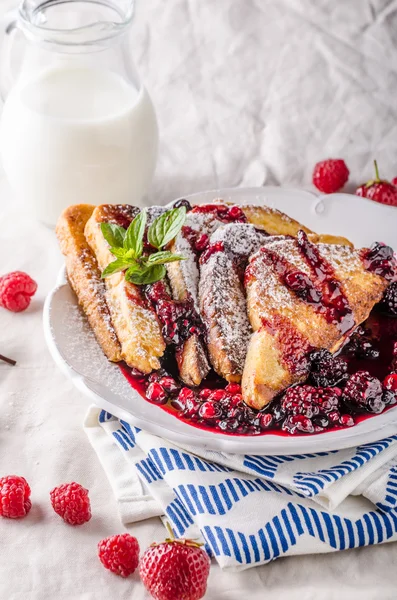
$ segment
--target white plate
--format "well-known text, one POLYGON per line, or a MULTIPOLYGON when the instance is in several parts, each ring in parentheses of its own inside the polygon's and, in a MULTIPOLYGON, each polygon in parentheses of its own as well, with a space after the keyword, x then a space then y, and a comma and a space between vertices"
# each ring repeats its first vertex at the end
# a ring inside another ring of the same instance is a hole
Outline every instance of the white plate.
MULTIPOLYGON (((48 296, 44 308, 44 327, 47 343, 54 360, 79 389, 101 408, 146 430, 182 445, 192 445, 225 452, 277 455, 307 453, 340 449, 368 442, 372 442, 397 433, 397 407, 366 420, 352 428, 328 432, 316 435, 287 437, 268 434, 259 437, 233 436, 199 429, 180 420, 144 399, 130 387, 116 364, 112 364, 105 358, 88 325, 78 308, 76 298, 62 272, 56 286, 48 296)), ((345 194, 335 194, 319 198, 310 192, 268 187, 270 188, 224 189, 195 194, 187 198, 194 203, 208 202, 219 197, 237 203, 264 204, 278 208, 318 232, 344 235, 360 246, 370 245, 374 240, 383 241, 397 248, 397 209, 381 205, 359 197, 345 194)))

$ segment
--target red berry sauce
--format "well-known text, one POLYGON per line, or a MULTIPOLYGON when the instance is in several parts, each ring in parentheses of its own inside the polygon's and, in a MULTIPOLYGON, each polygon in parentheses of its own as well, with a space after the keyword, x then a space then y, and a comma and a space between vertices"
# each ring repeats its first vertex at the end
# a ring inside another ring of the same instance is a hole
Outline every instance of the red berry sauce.
MULTIPOLYGON (((228 383, 212 372, 198 388, 190 389, 177 380, 177 371, 172 358, 168 358, 163 368, 146 377, 122 364, 121 370, 132 386, 140 395, 176 417, 196 427, 232 435, 265 435, 269 433, 283 436, 296 435, 308 435, 349 427, 374 415, 363 408, 366 397, 359 398, 355 405, 355 391, 373 389, 379 395, 382 388, 382 398, 377 398, 376 411, 382 401, 386 411, 397 403, 397 319, 381 314, 375 309, 365 324, 350 338, 335 359, 335 369, 340 370, 340 360, 347 362, 347 377, 360 372, 368 373, 349 387, 349 398, 344 398, 344 390, 349 380, 342 377, 334 387, 331 377, 331 387, 319 387, 308 383, 288 389, 263 410, 258 412, 245 405, 242 400, 240 384, 228 383), (372 385, 364 387, 367 381, 372 385)), ((326 373, 329 379, 331 366, 327 356, 326 373)), ((316 372, 317 378, 321 372, 321 357, 320 367, 316 372)))
POLYGON ((318 247, 309 241, 305 232, 299 231, 297 237, 297 241, 302 255, 311 269, 314 280, 313 284, 310 279, 306 280, 303 273, 288 273, 285 277, 285 283, 306 301, 314 305, 319 312, 325 316, 327 322, 332 323, 337 325, 343 335, 355 326, 353 314, 340 282, 338 280, 332 267, 320 254, 318 247))
POLYGON ((390 281, 395 278, 397 270, 397 262, 392 248, 382 243, 376 242, 368 249, 365 249, 362 254, 362 258, 365 268, 369 271, 377 275, 381 276, 390 281))

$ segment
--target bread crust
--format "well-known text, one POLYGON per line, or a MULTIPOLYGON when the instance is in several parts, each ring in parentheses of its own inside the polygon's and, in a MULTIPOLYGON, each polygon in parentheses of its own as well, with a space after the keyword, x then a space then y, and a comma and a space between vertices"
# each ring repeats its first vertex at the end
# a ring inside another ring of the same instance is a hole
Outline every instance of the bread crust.
MULTIPOLYGON (((161 326, 155 312, 143 296, 140 287, 126 281, 124 273, 120 272, 111 275, 105 279, 106 289, 106 297, 115 330, 121 346, 122 359, 130 366, 146 374, 160 367, 160 358, 164 353, 166 345, 161 332, 161 326)), ((103 222, 121 223, 123 219, 130 222, 137 212, 136 208, 125 205, 121 207, 110 205, 103 205, 95 208, 85 227, 85 238, 96 257, 101 271, 114 260, 114 256, 110 253, 109 247, 101 232, 100 225, 103 222)))
POLYGON ((114 329, 106 298, 106 290, 96 258, 88 244, 84 234, 85 227, 94 210, 94 206, 86 204, 81 204, 68 207, 61 215, 56 226, 56 232, 61 250, 64 255, 68 279, 86 316, 99 344, 109 360, 115 362, 122 360, 121 347, 114 329))

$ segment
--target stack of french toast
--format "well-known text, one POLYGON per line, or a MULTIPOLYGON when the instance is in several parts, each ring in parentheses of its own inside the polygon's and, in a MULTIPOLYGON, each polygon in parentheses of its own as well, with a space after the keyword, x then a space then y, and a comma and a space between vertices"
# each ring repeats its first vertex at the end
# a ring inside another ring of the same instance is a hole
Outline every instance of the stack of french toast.
MULTIPOLYGON (((251 407, 261 409, 288 386, 304 381, 308 374, 308 354, 314 349, 323 348, 335 353, 354 329, 367 318, 374 305, 381 300, 390 280, 380 269, 374 268, 367 250, 357 249, 345 238, 317 234, 279 211, 265 206, 231 205, 220 200, 211 204, 191 206, 181 199, 172 206, 186 206, 185 221, 177 236, 166 247, 185 259, 166 264, 166 278, 153 284, 137 285, 127 280, 122 270, 102 279, 101 274, 114 258, 101 229, 101 223, 110 223, 127 229, 141 209, 128 205, 74 205, 65 210, 58 221, 57 234, 65 258, 68 279, 104 353, 110 361, 125 363, 138 372, 146 375, 161 368, 163 359, 172 348, 181 381, 188 386, 199 386, 212 370, 229 382, 241 382, 243 400, 251 407)), ((171 207, 152 206, 147 209, 147 226, 171 207)), ((150 244, 146 243, 144 252, 151 253, 150 244)))

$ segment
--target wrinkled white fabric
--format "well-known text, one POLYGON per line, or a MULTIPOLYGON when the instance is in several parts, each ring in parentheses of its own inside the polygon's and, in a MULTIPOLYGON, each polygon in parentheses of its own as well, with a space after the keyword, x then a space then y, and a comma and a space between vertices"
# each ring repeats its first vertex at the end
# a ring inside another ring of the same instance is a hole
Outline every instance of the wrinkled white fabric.
MULTIPOLYGON (((371 160, 377 157, 384 176, 397 176, 397 107, 397 2, 393 0, 224 0, 137 0, 136 15, 131 37, 131 49, 157 109, 161 136, 159 163, 150 198, 154 202, 165 202, 174 197, 219 186, 275 184, 309 187, 313 162, 330 155, 346 157, 351 173, 351 182, 359 183, 371 176, 371 160)), ((110 598, 141 600, 148 597, 136 576, 124 581, 106 572, 95 557, 98 539, 122 531, 113 493, 81 427, 88 403, 56 367, 46 349, 42 333, 41 314, 43 299, 53 284, 61 262, 54 235, 43 227, 24 222, 3 179, 0 183, 0 272, 25 269, 39 282, 39 290, 30 310, 17 316, 0 309, 0 351, 19 360, 15 368, 0 363, 0 473, 24 474, 31 484, 34 507, 25 522, 0 521, 0 600, 100 600, 110 598), (94 519, 82 528, 69 528, 51 511, 47 494, 55 484, 76 479, 90 489, 94 519)), ((223 573, 214 565, 210 577, 207 599, 218 600, 267 597, 274 600, 395 599, 397 544, 327 555, 289 558, 240 574, 223 573)), ((143 548, 165 532, 158 518, 132 526, 143 548)), ((0 11, 10 6, 8 1, 0 0, 0 11)))

